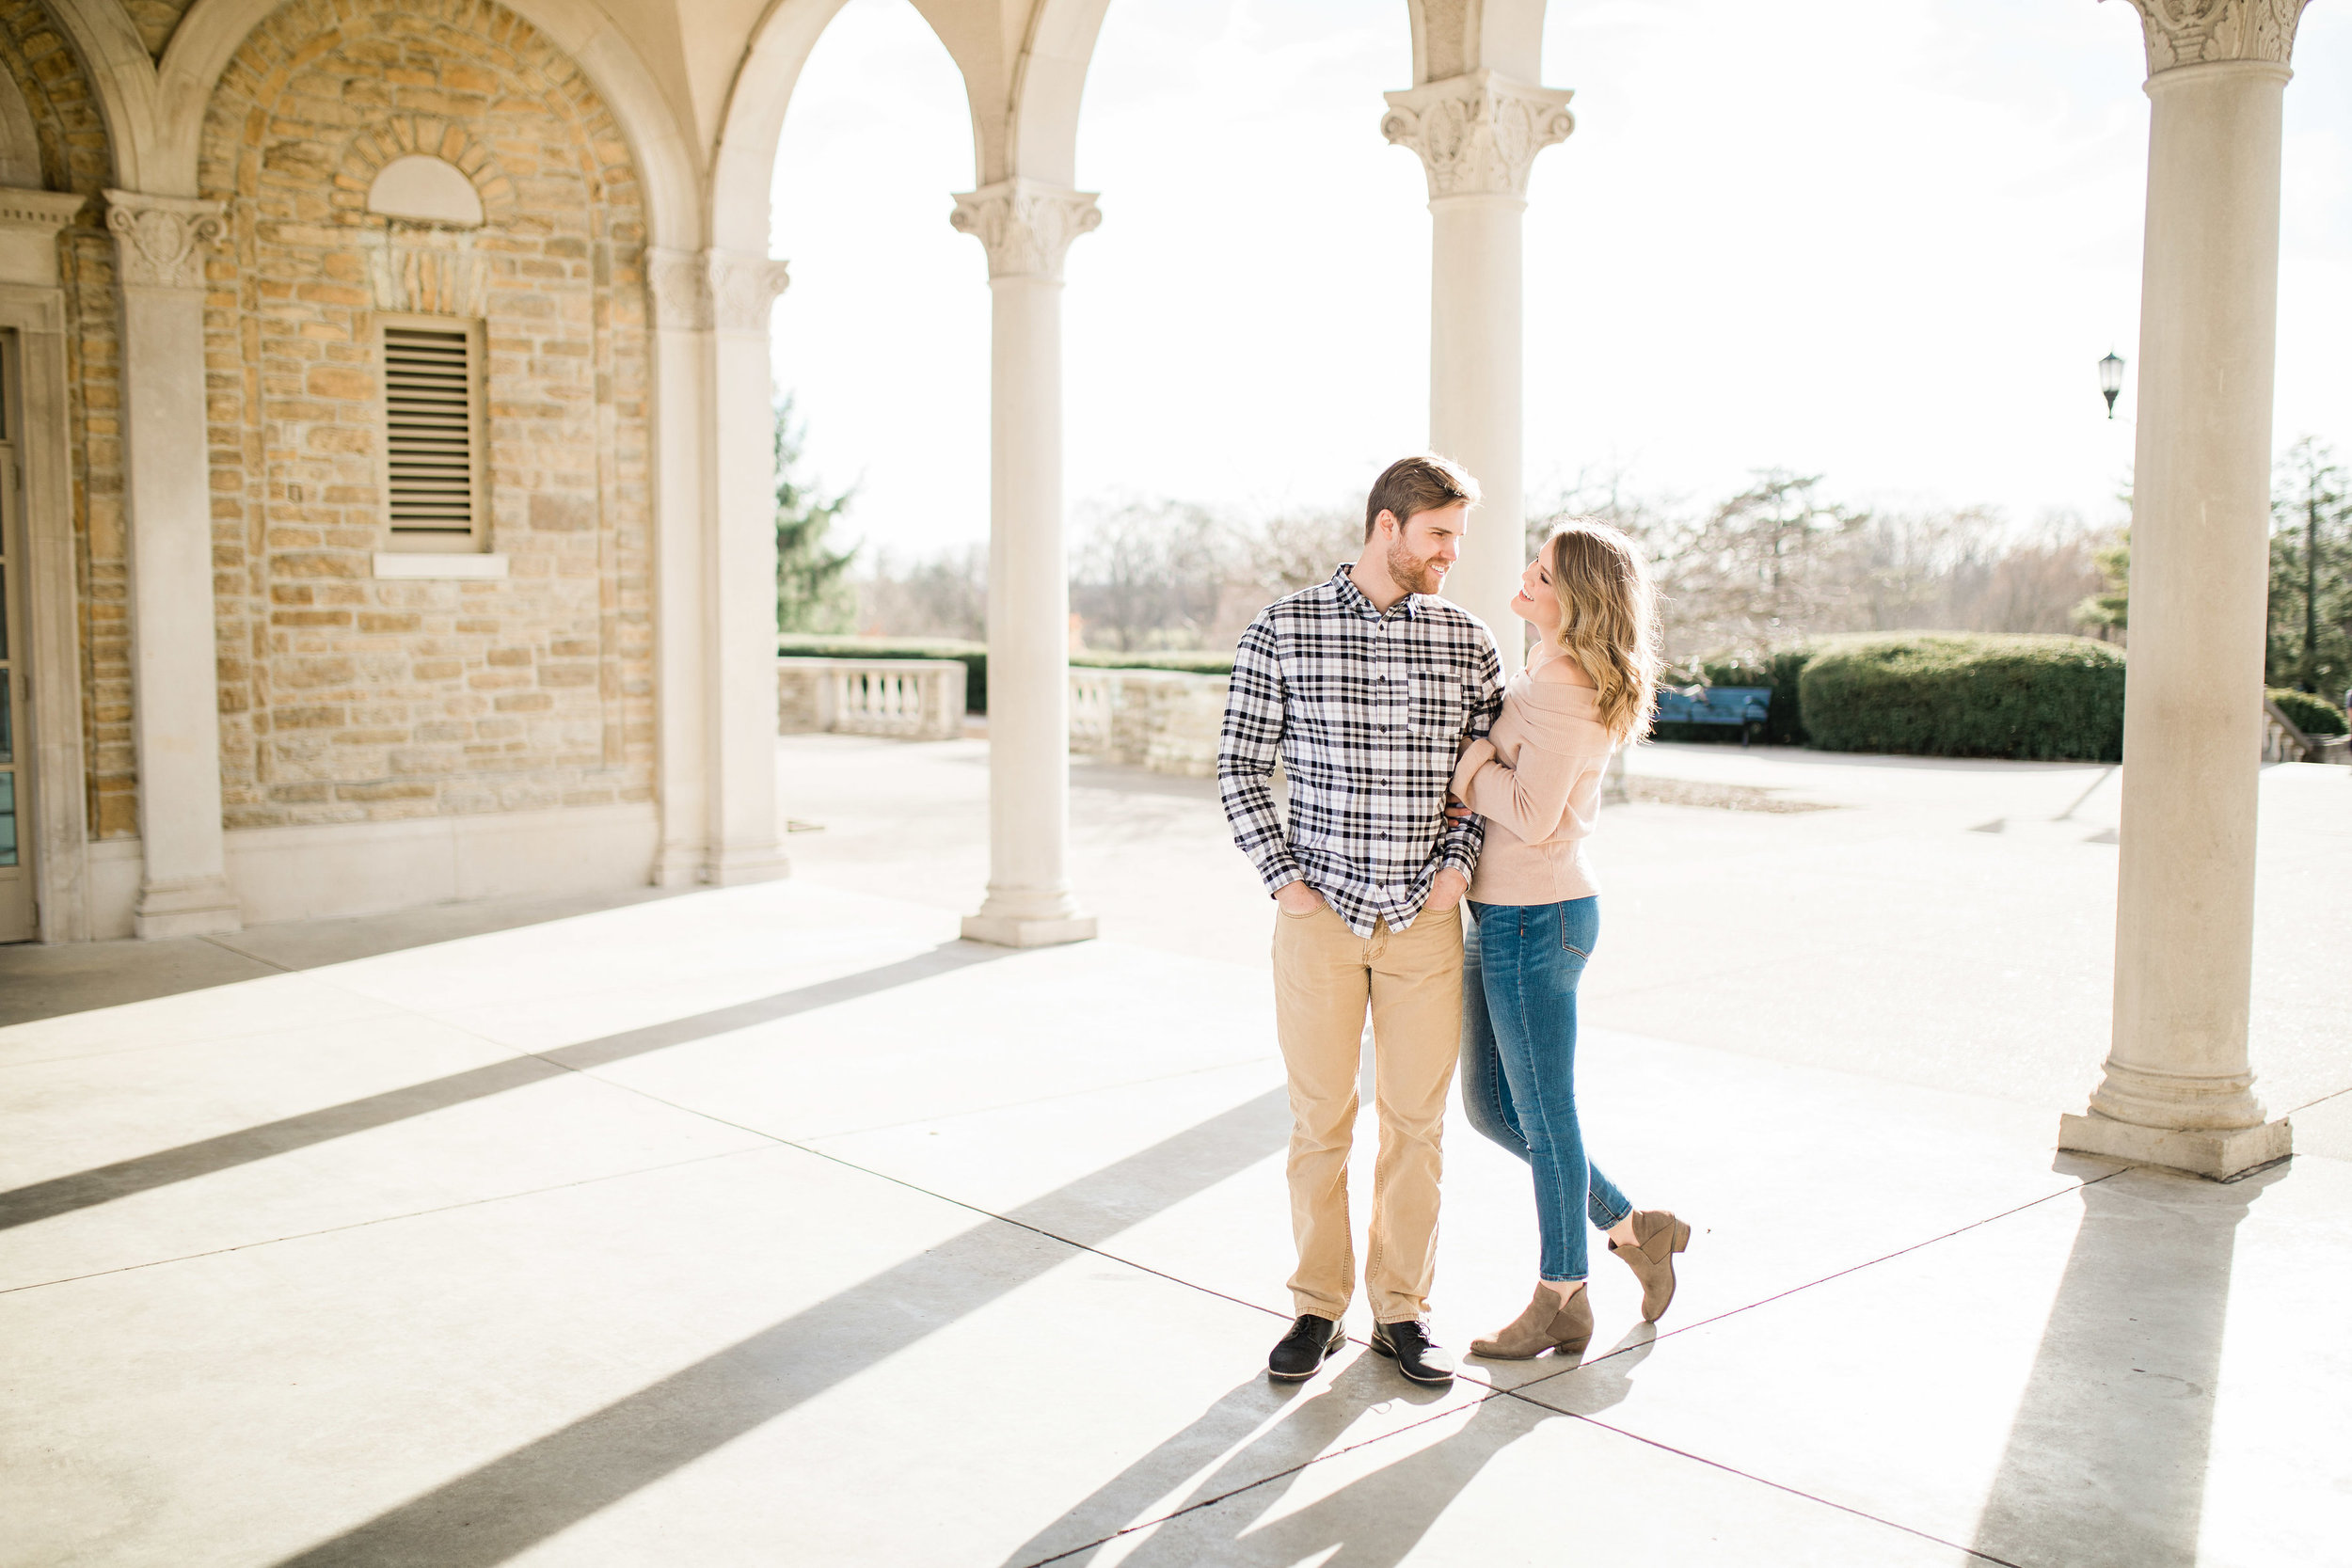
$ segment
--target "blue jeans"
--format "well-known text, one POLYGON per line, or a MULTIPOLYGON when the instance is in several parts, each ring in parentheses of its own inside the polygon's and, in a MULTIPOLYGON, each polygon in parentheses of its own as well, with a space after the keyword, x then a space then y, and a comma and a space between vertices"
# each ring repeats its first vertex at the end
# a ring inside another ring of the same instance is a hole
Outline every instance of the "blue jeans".
POLYGON ((1466 929, 1461 1081, 1465 1108, 1475 1131, 1528 1162, 1532 1171, 1540 1233, 1540 1277, 1549 1281, 1581 1281, 1589 1273, 1583 1220, 1603 1232, 1626 1219, 1632 1206, 1585 1154, 1575 1101, 1576 987, 1598 935, 1597 897, 1536 906, 1469 904, 1476 925, 1466 929))

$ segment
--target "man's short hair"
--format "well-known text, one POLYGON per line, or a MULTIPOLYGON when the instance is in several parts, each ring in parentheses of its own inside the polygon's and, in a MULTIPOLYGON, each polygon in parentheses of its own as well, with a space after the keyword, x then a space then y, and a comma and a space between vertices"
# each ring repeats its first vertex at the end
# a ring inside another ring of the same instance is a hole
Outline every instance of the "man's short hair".
POLYGON ((1397 518, 1400 530, 1417 514, 1447 508, 1460 503, 1478 504, 1482 496, 1476 480, 1459 465, 1442 456, 1429 452, 1400 459, 1382 472, 1368 494, 1364 540, 1374 537, 1379 515, 1386 510, 1397 518))

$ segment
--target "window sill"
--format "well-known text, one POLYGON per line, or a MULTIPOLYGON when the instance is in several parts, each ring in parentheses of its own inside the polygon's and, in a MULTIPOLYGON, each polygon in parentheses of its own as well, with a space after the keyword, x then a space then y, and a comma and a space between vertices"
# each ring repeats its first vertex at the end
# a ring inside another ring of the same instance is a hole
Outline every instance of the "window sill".
POLYGON ((373 555, 373 576, 379 579, 505 579, 509 576, 507 557, 503 554, 462 553, 378 552, 373 555))

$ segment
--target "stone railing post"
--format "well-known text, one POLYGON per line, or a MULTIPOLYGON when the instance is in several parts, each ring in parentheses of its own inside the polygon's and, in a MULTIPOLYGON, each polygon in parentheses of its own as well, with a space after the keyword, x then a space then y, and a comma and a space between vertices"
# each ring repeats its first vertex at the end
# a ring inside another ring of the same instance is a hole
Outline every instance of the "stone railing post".
POLYGON ((2152 103, 2135 478, 2131 605, 2111 1052, 2087 1114, 2062 1118, 2062 1147, 2225 1178, 2289 1153, 2289 1124, 2269 1120, 2253 1092, 2249 1049, 2258 765, 2263 741, 2269 475, 2279 245, 2282 100, 2301 0, 2132 0, 2143 20, 2152 103))
POLYGON ((106 223, 116 237, 122 314, 121 356, 135 738, 143 872, 135 910, 135 930, 143 939, 235 931, 242 918, 225 876, 212 528, 204 379, 204 252, 227 229, 221 203, 108 190, 106 223))
POLYGON ((993 303, 991 551, 988 592, 991 869, 985 902, 961 927, 965 938, 1016 947, 1091 939, 1096 922, 1080 911, 1067 876, 1069 705, 1067 560, 1062 512, 1060 301, 1063 259, 1071 242, 1101 222, 1093 195, 1013 178, 956 198, 951 225, 979 240, 987 252, 993 303))
POLYGON ((1430 447, 1469 467, 1485 495, 1445 588, 1446 595, 1477 615, 1496 633, 1508 674, 1521 663, 1518 627, 1508 608, 1524 563, 1522 272, 1522 225, 1528 178, 1536 153, 1570 135, 1569 91, 1520 85, 1483 69, 1389 95, 1383 135, 1420 154, 1425 166, 1433 222, 1430 447))

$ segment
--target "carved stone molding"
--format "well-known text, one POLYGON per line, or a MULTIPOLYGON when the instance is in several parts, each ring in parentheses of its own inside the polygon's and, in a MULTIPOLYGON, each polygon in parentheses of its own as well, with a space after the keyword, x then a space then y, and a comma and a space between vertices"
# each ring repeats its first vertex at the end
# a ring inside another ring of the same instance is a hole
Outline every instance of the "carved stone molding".
POLYGON ((2130 0, 2143 20, 2150 75, 2184 66, 2230 61, 2252 61, 2289 65, 2297 24, 2306 0, 2130 0))
POLYGON ((705 287, 710 325, 723 332, 765 333, 770 329, 771 307, 789 283, 787 263, 762 256, 715 250, 703 253, 705 287))
POLYGON ((426 230, 403 226, 399 230, 359 230, 358 245, 366 259, 373 300, 377 309, 477 318, 486 313, 490 278, 488 260, 474 249, 471 232, 426 230))
POLYGON ((648 288, 653 325, 658 329, 706 330, 711 326, 711 306, 708 275, 702 257, 692 252, 656 247, 647 249, 648 288))
POLYGON ((106 227, 117 236, 122 281, 126 286, 193 289, 202 287, 202 248, 227 232, 221 202, 164 197, 110 189, 104 192, 107 202, 106 227))
POLYGON ((1093 230, 1102 223, 1096 195, 1015 178, 956 196, 950 226, 979 240, 987 253, 990 277, 1040 277, 1059 280, 1067 249, 1074 238, 1093 230))
POLYGON ((1523 198, 1535 154, 1571 135, 1576 121, 1567 107, 1571 91, 1521 86, 1483 68, 1463 75, 1385 95, 1391 108, 1381 125, 1388 141, 1413 149, 1424 160, 1431 198, 1462 195, 1502 195, 1523 198))
POLYGON ((13 188, 0 188, 0 227, 36 230, 49 236, 74 220, 88 201, 84 195, 13 188))

